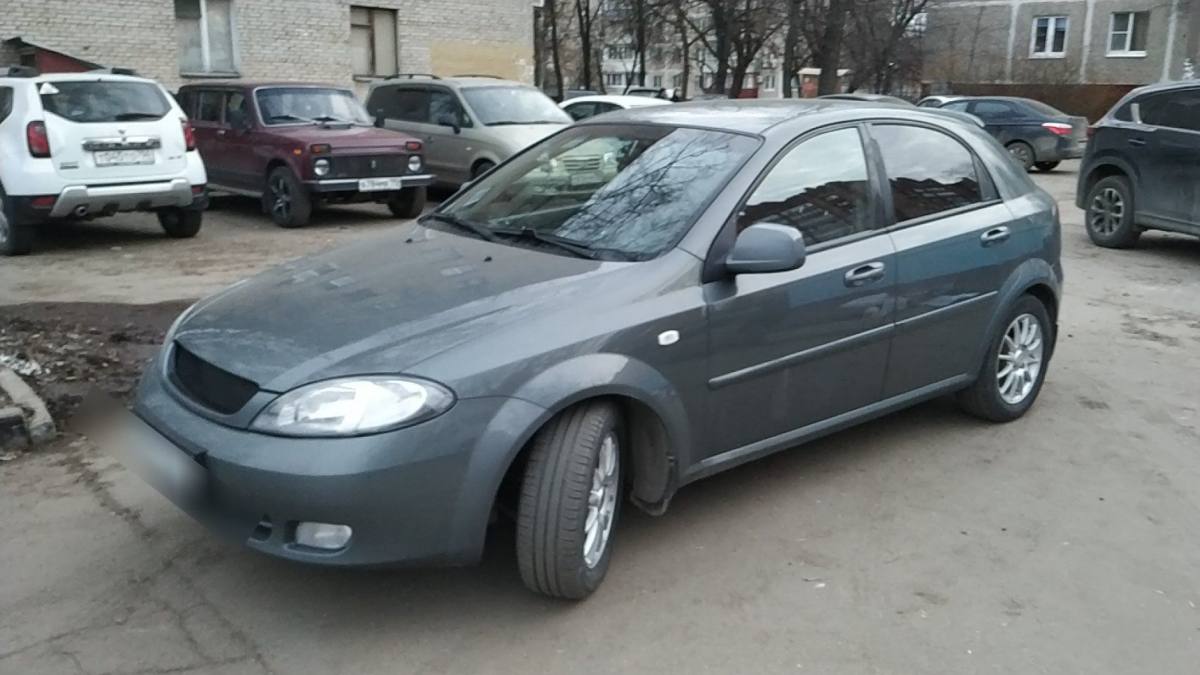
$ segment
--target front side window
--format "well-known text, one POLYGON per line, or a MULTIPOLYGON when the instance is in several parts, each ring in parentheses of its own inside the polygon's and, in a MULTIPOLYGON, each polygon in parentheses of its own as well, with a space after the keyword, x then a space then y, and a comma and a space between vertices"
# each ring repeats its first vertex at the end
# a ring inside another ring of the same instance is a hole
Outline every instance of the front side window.
POLYGON ((225 74, 236 75, 232 0, 174 0, 180 71, 183 75, 196 74, 225 74))
POLYGON ((1149 23, 1150 11, 1140 12, 1116 12, 1111 15, 1108 48, 1108 56, 1145 56, 1149 23))
POLYGON ((1200 131, 1200 89, 1186 89, 1150 95, 1140 100, 1140 113, 1142 122, 1153 126, 1192 131, 1200 131))
POLYGON ((770 171, 748 199, 738 220, 739 231, 760 221, 790 226, 799 230, 808 246, 831 241, 871 229, 874 225, 870 205, 870 185, 867 166, 859 131, 853 127, 829 132, 803 142, 788 151, 770 171))
POLYGON ((197 107, 195 118, 196 122, 220 123, 223 121, 222 114, 223 103, 225 96, 224 92, 216 91, 200 91, 197 96, 197 107))
POLYGON ((264 123, 270 125, 305 123, 344 123, 370 125, 372 120, 351 91, 338 89, 314 87, 273 87, 258 90, 255 97, 264 123))
POLYGON ((973 156, 962 143, 944 133, 927 128, 902 125, 876 125, 871 129, 881 151, 890 186, 896 222, 904 222, 983 202, 982 192, 973 156))
POLYGON ((754 138, 731 133, 656 125, 587 125, 568 129, 507 162, 469 186, 437 214, 424 221, 435 226, 439 216, 454 218, 486 230, 498 243, 523 246, 544 246, 549 253, 561 250, 546 244, 550 238, 590 257, 618 260, 647 260, 662 254, 683 237, 712 197, 719 192, 759 144, 754 138))
MULTIPOLYGON (((967 100, 961 100, 957 101, 953 101, 940 106, 943 109, 960 112, 966 112, 972 101, 967 100)), ((929 105, 937 108, 936 102, 931 102, 929 105)))
POLYGON ((447 90, 441 89, 433 89, 430 94, 429 115, 429 123, 444 126, 458 126, 463 127, 470 126, 469 120, 465 119, 461 106, 454 94, 447 90))
POLYGON ((123 81, 91 81, 63 81, 42 83, 39 87, 43 107, 47 112, 77 123, 95 123, 129 121, 147 121, 161 119, 170 111, 170 103, 158 85, 147 82, 123 81))
POLYGON ((13 89, 9 87, 0 87, 0 122, 2 122, 11 114, 13 105, 13 89))
POLYGON ((472 111, 481 123, 488 126, 530 124, 567 124, 573 120, 542 92, 531 87, 499 86, 465 88, 461 91, 472 111))
POLYGON ((384 77, 398 73, 398 60, 396 18, 396 10, 351 6, 350 10, 351 36, 351 55, 353 75, 363 77, 384 77))
POLYGON ((1036 57, 1065 57, 1068 26, 1068 16, 1045 16, 1035 18, 1033 28, 1033 37, 1031 47, 1031 56, 1036 57))

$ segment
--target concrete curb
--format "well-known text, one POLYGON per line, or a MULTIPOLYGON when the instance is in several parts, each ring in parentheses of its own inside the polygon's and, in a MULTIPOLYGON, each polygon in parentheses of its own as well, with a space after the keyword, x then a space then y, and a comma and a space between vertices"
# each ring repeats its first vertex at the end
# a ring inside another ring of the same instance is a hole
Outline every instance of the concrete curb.
POLYGON ((23 414, 25 434, 31 443, 36 444, 52 439, 56 434, 56 427, 42 399, 12 370, 0 367, 0 388, 23 414))

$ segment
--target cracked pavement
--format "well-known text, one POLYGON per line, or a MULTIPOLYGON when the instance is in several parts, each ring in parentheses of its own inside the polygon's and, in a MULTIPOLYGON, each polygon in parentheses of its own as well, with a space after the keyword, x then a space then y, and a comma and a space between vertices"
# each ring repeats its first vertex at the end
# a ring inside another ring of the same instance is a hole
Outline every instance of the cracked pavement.
MULTIPOLYGON (((1200 454, 1200 240, 1150 233, 1135 251, 1108 251, 1091 246, 1072 202, 1076 165, 1037 180, 1061 199, 1067 283, 1058 348, 1041 399, 1025 419, 999 427, 975 422, 939 400, 734 470, 682 490, 665 517, 652 519, 628 509, 617 528, 614 564, 602 590, 581 605, 558 603, 525 592, 515 568, 511 529, 496 529, 481 567, 461 570, 339 571, 296 566, 216 540, 114 461, 71 441, 0 465, 0 674, 219 673, 813 672, 818 673, 1114 673, 1195 674, 1200 651, 1200 454)), ((114 302, 171 299, 165 261, 122 272, 100 252, 65 245, 20 263, 39 266, 36 282, 17 291, 114 302)), ((252 254, 199 272, 194 289, 219 284, 227 275, 362 233, 337 220, 275 249, 267 241, 296 235, 238 221, 256 216, 233 208, 216 212, 210 245, 227 233, 252 254)), ((136 239, 137 256, 159 261, 175 243, 136 239)), ((373 213, 363 232, 388 226, 373 213)), ((20 271, 0 270, 0 287, 20 271)))

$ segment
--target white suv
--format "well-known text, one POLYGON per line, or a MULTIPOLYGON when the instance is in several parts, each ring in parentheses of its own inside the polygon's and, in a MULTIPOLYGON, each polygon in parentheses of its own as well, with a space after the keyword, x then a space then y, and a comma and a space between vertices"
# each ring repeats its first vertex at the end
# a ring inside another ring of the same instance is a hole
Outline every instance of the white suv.
POLYGON ((19 255, 31 251, 34 225, 53 219, 88 219, 124 211, 154 211, 167 235, 178 238, 192 237, 199 231, 205 199, 206 173, 188 119, 165 88, 152 80, 106 71, 40 75, 31 69, 18 67, 0 71, 0 196, 0 254, 19 255))

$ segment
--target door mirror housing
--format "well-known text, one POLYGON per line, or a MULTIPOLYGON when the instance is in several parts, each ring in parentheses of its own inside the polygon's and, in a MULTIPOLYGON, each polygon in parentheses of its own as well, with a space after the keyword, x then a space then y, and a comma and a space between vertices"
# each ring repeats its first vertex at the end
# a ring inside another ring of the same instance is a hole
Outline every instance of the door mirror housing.
POLYGON ((806 249, 802 235, 795 227, 771 223, 757 223, 748 227, 739 234, 732 249, 725 259, 725 268, 731 275, 780 272, 798 269, 803 265, 806 257, 806 249))
POLYGON ((374 126, 378 128, 385 128, 385 117, 383 108, 379 108, 374 111, 374 126))
POLYGON ((461 121, 458 115, 448 112, 443 112, 438 115, 437 121, 437 125, 451 127, 454 133, 457 134, 461 131, 460 123, 461 121))

